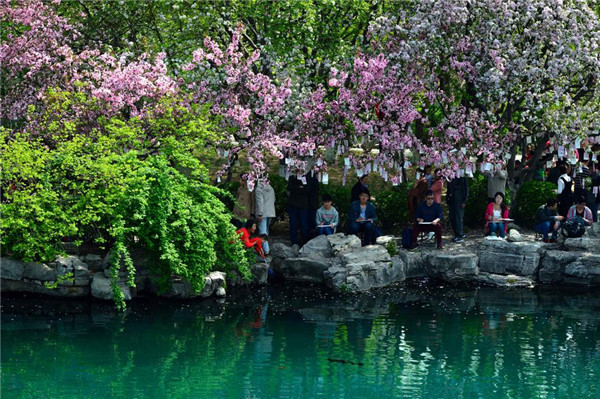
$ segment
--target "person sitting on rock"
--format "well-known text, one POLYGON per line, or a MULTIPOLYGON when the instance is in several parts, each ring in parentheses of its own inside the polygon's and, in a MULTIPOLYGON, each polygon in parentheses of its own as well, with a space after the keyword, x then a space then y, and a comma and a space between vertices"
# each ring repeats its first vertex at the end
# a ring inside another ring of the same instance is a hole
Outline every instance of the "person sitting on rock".
POLYGON ((260 257, 264 259, 269 252, 268 241, 263 241, 260 237, 250 238, 250 236, 257 230, 257 223, 255 219, 250 219, 246 222, 245 226, 236 231, 245 247, 248 248, 254 248, 254 249, 260 257))
POLYGON ((351 234, 356 234, 362 232, 364 233, 362 244, 367 245, 374 244, 376 236, 375 231, 375 223, 377 219, 376 214, 376 210, 373 204, 369 202, 370 196, 366 190, 362 190, 359 195, 359 200, 352 202, 349 212, 349 218, 350 224, 349 229, 351 234))
POLYGON ((581 195, 577 201, 576 205, 571 206, 567 214, 567 221, 574 220, 576 219, 580 221, 586 226, 591 226, 593 222, 593 217, 591 209, 586 206, 586 198, 581 195))
POLYGON ((416 213, 415 222, 413 228, 411 249, 417 248, 417 237, 422 232, 429 232, 433 231, 435 234, 437 246, 438 249, 443 249, 442 238, 442 209, 440 204, 435 202, 435 196, 432 190, 428 190, 425 196, 425 200, 418 206, 416 213))
POLYGON ((558 215, 557 209, 558 207, 558 201, 554 198, 550 198, 546 204, 539 207, 535 217, 534 231, 543 235, 543 242, 547 243, 550 242, 556 242, 557 234, 564 217, 558 215), (548 240, 548 235, 551 230, 552 232, 552 239, 548 240))
POLYGON ((508 219, 509 210, 505 203, 504 193, 497 192, 494 197, 494 202, 488 204, 485 215, 486 225, 486 229, 492 237, 497 236, 504 238, 506 233, 507 225, 503 219, 508 219))
POLYGON ((322 200, 323 205, 317 210, 316 217, 317 235, 329 235, 334 234, 337 226, 339 222, 339 216, 338 212, 332 205, 333 200, 331 196, 327 194, 324 194, 322 200))

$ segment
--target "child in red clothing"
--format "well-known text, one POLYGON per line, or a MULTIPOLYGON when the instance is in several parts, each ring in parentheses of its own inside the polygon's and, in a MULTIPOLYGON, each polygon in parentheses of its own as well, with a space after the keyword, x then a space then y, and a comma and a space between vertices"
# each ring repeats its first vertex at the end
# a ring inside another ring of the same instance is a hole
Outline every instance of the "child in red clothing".
POLYGON ((263 250, 263 244, 261 238, 250 238, 250 235, 255 232, 257 227, 255 219, 250 219, 246 222, 245 226, 237 230, 236 232, 240 237, 243 243, 246 248, 254 248, 257 253, 263 258, 266 256, 263 250))

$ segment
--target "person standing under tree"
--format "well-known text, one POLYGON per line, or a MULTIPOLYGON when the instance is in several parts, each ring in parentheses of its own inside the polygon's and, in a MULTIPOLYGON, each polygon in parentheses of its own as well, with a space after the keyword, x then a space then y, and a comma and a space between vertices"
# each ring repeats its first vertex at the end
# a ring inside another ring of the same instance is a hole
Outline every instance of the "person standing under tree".
POLYGON ((463 242, 465 236, 463 230, 463 221, 466 203, 469 195, 469 191, 467 179, 464 177, 456 177, 449 182, 447 190, 447 203, 449 207, 449 215, 450 221, 455 237, 453 238, 453 242, 458 243, 463 242))
POLYGON ((274 189, 266 179, 261 179, 255 190, 255 213, 258 224, 258 234, 262 236, 263 235, 269 236, 269 228, 272 221, 276 216, 275 205, 276 198, 274 189))

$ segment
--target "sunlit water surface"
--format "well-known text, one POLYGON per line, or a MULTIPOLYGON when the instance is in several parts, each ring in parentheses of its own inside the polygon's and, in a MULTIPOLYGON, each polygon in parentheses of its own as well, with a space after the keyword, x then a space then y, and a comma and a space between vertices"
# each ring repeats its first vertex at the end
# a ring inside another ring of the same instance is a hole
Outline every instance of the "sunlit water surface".
POLYGON ((600 293, 458 288, 425 285, 384 290, 357 296, 337 296, 315 287, 272 287, 250 294, 245 287, 222 303, 213 300, 176 302, 149 298, 134 301, 126 314, 116 314, 109 305, 92 301, 63 301, 37 297, 2 298, 2 369, 1 392, 3 398, 401 398, 600 398, 600 293))

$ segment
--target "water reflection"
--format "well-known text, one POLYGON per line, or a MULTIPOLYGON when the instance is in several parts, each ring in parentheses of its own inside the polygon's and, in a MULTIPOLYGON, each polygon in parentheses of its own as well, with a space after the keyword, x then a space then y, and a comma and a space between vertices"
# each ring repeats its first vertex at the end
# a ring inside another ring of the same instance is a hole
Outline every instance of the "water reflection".
POLYGON ((600 397, 597 379, 600 374, 600 295, 596 292, 570 292, 460 288, 423 285, 383 290, 362 295, 343 296, 304 286, 264 289, 249 296, 245 289, 225 302, 207 301, 173 302, 151 298, 134 302, 126 314, 117 314, 110 306, 93 301, 82 303, 36 298, 2 298, 2 397, 189 397, 326 398, 485 397, 600 397))

